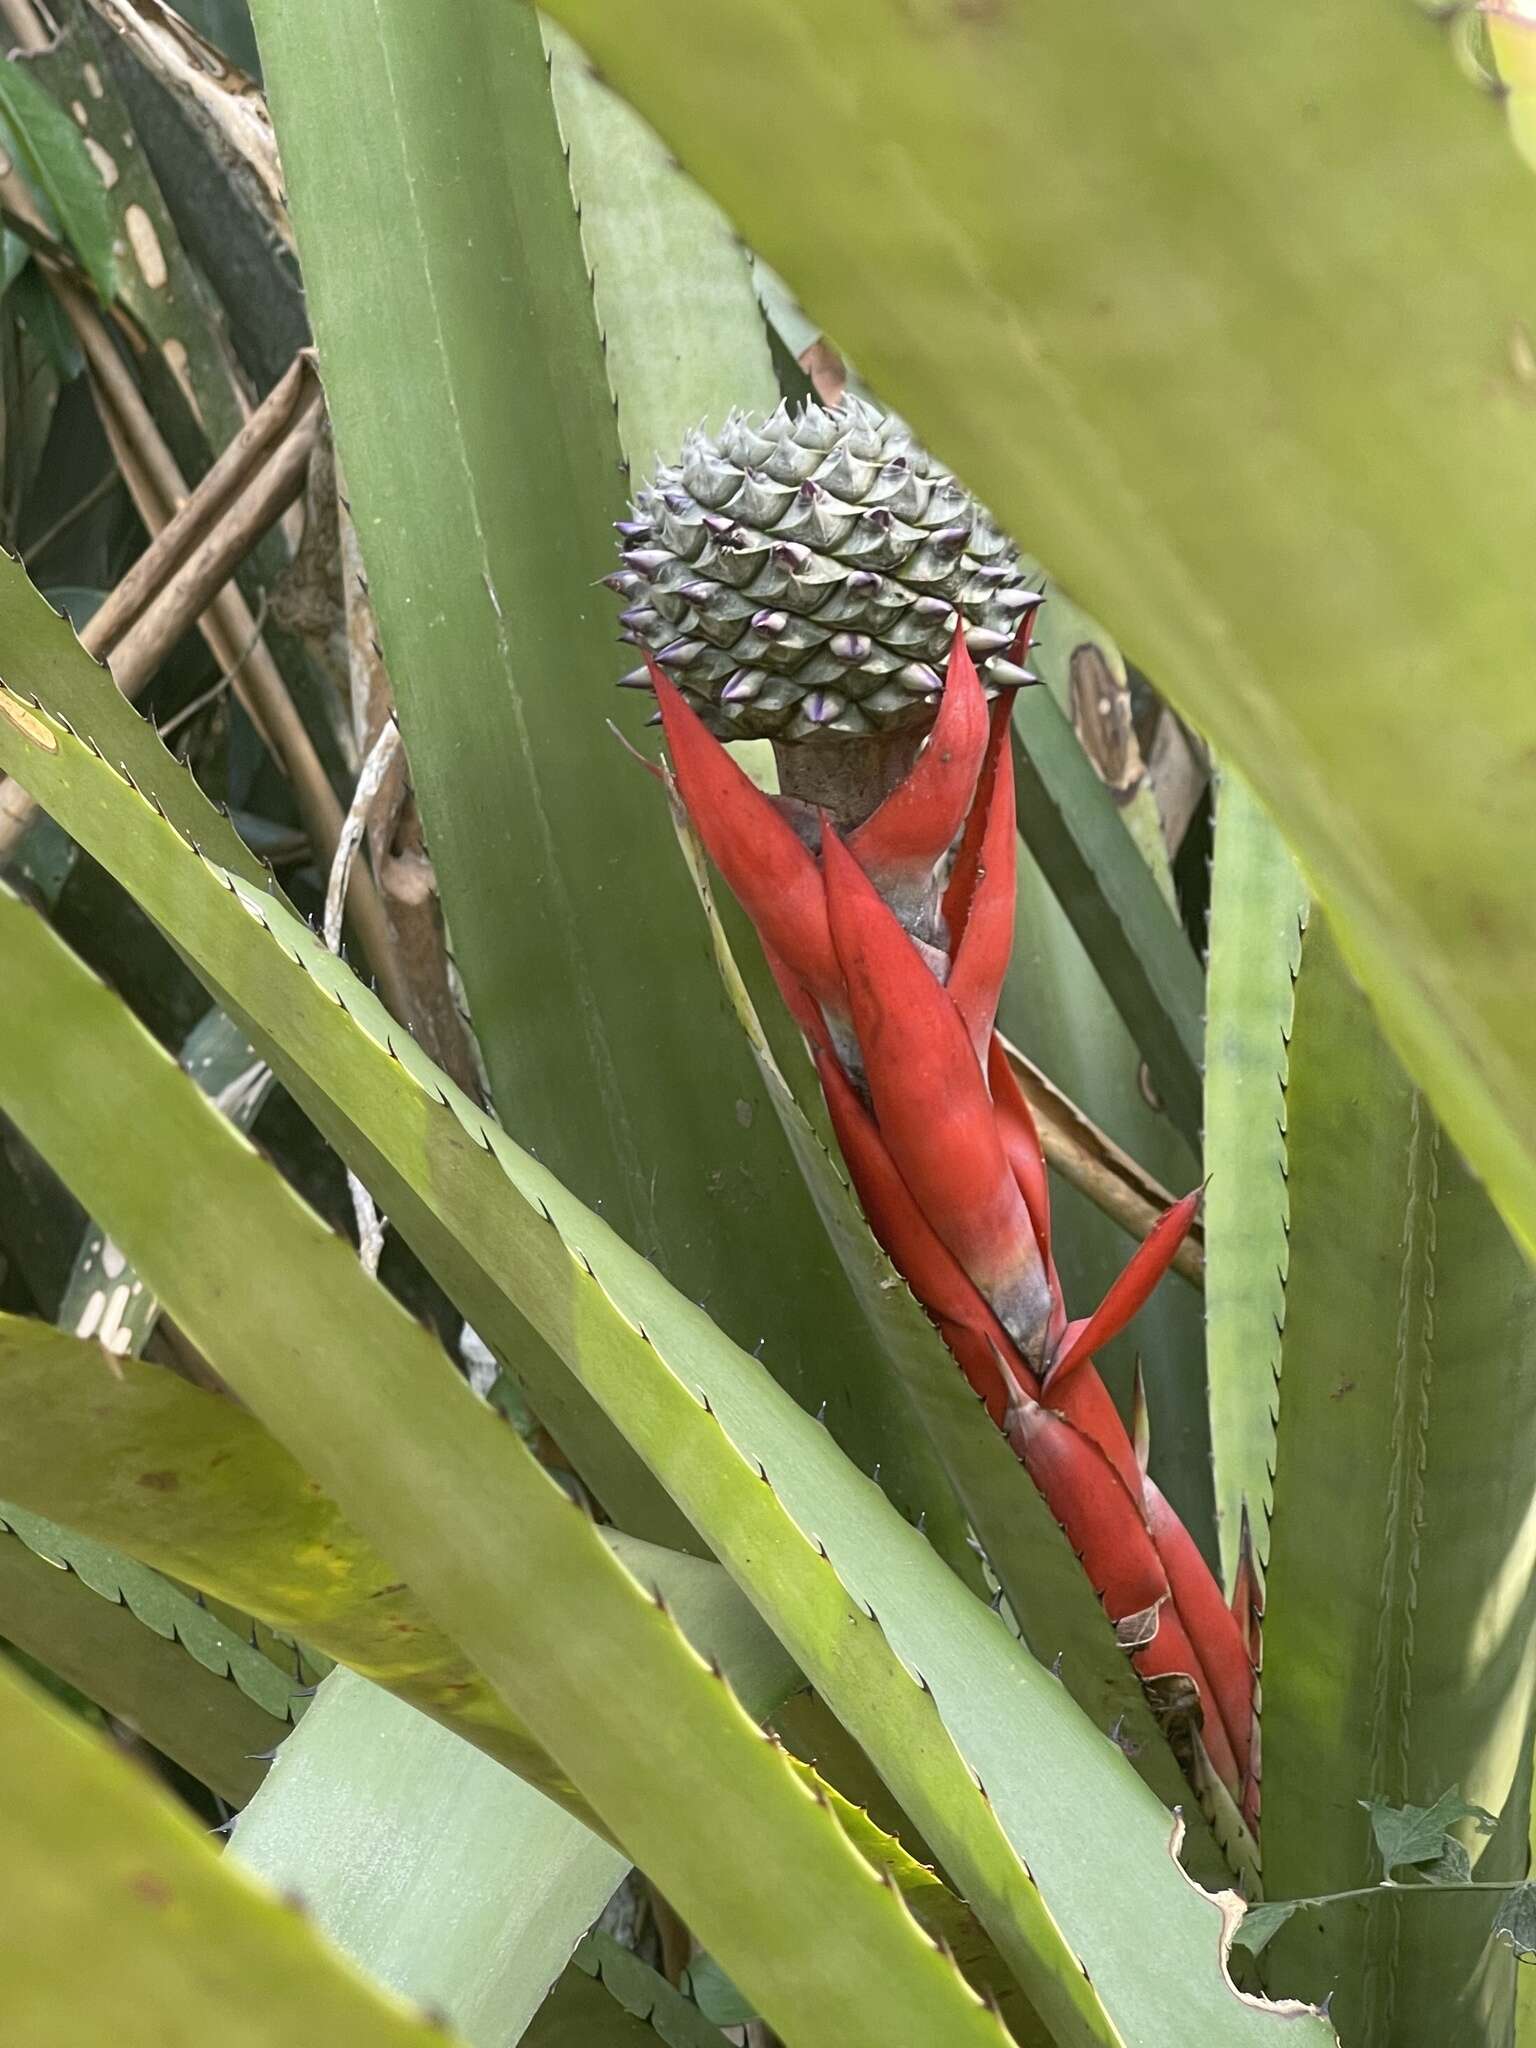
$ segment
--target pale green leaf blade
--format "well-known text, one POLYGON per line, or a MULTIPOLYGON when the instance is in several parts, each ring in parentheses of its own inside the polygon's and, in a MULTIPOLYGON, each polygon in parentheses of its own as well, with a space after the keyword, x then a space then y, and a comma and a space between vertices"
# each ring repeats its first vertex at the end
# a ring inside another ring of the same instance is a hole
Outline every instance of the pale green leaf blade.
POLYGON ((1222 1567, 1229 1588, 1237 1565, 1243 1507, 1247 1507, 1259 1562, 1267 1556, 1288 1244, 1285 1148, 1285 1096, 1294 984, 1307 901, 1304 884, 1278 832, 1235 770, 1223 769, 1218 788, 1207 973, 1205 1116, 1206 1335, 1212 1446, 1222 1567))
POLYGON ((718 429, 732 408, 771 410, 779 396, 746 254, 721 212, 677 165, 651 129, 592 72, 583 54, 555 22, 544 21, 556 113, 569 157, 569 171, 620 444, 631 473, 639 481, 660 461, 675 460, 685 430, 703 424, 718 429))
POLYGON ((322 1933, 375 1978, 407 1998, 440 2012, 476 2048, 518 2041, 578 1942, 629 1868, 625 1857, 531 1787, 426 1717, 350 1672, 337 1672, 325 1682, 297 1732, 284 1743, 261 1790, 235 1823, 228 1854, 279 1890, 300 1897, 322 1933))
POLYGON ((0 1802, 5 1814, 8 1907, 0 1923, 0 2015, 6 2039, 17 2043, 112 2042, 126 2048, 204 2048, 213 2039, 232 2048, 291 2048, 295 2040, 322 2039, 332 2048, 452 2048, 433 2022, 373 1988, 325 1947, 301 1914, 227 1869, 175 1800, 0 1665, 0 1802))
MULTIPOLYGON (((1300 954, 1288 1101, 1290 1240, 1275 1501, 1264 1630, 1264 1847, 1266 1892, 1279 1899, 1372 1885, 1382 1874, 1364 1801, 1430 1808, 1449 1785, 1501 1818, 1491 1840, 1458 1826, 1479 1880, 1523 1877, 1527 1856, 1531 1727, 1536 1682, 1526 1650, 1536 1623, 1536 1412, 1536 1281, 1501 1221, 1380 1036, 1315 907, 1300 954)), ((1334 1988, 1342 2036, 1364 2048, 1513 2038, 1515 1962, 1487 1944, 1488 1898, 1396 1900, 1390 1894, 1359 1903, 1300 1909, 1270 1945, 1269 1982, 1286 1987, 1334 1988)))
POLYGON ((1280 9, 1082 7, 1073 0, 996 0, 983 13, 854 0, 839 24, 858 65, 827 63, 814 0, 680 0, 663 21, 597 0, 556 0, 552 8, 846 347, 874 386, 1096 613, 1254 788, 1337 913, 1397 1044, 1527 1243, 1536 1239, 1536 957, 1527 946, 1536 696, 1515 681, 1530 644, 1529 563, 1536 558, 1536 425, 1527 364, 1536 293, 1530 181, 1494 104, 1466 91, 1418 9, 1309 0, 1280 9), (774 120, 740 119, 742 79, 774 120), (1062 175, 1093 138, 1093 176, 1062 175))

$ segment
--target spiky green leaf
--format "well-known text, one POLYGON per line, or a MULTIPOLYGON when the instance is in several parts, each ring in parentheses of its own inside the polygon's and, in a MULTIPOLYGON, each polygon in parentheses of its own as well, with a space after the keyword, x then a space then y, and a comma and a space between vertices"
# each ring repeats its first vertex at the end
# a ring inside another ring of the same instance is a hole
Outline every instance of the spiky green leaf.
MULTIPOLYGON (((108 1367, 100 1350, 35 1322, 0 1315, 0 1469, 19 1496, 68 1514, 78 1527, 217 1599, 295 1633, 468 1740, 594 1826, 597 1819, 563 1772, 426 1612, 413 1590, 305 1474, 303 1468, 245 1411, 157 1366, 126 1360, 108 1367)), ((794 1685, 794 1668, 738 1596, 727 1628, 720 1627, 719 1567, 611 1533, 606 1537, 634 1575, 659 1588, 698 1649, 719 1659, 743 1697, 767 1710, 794 1685)), ((72 1535, 66 1555, 81 1561, 104 1593, 126 1586, 151 1622, 171 1626, 154 1600, 158 1576, 119 1559, 115 1578, 88 1541, 72 1535)), ((187 1629, 210 1669, 221 1669, 226 1633, 205 1615, 203 1634, 187 1629)), ((293 1684, 278 1673, 279 1692, 255 1691, 275 1711, 285 1712, 293 1684)))
POLYGON ((1288 1238, 1285 1148, 1285 1097, 1294 985, 1306 904, 1305 886, 1278 832, 1236 771, 1222 770, 1218 790, 1207 975, 1204 1163, 1210 1180, 1205 1200, 1207 1365, 1218 1528, 1224 1573, 1229 1587, 1237 1567, 1243 1508, 1247 1509, 1260 1564, 1267 1555, 1288 1238))
POLYGON ((692 2002, 628 1950, 598 1930, 584 1939, 524 2038, 525 2048, 719 2048, 721 2033, 692 2002))
POLYGON ((248 1798, 264 1777, 263 1754, 288 1733, 292 1718, 303 1705, 293 1663, 285 1670, 153 1570, 37 1515, 0 1503, 0 1636, 20 1648, 233 1804, 248 1798))
MULTIPOLYGON (((1480 1881, 1524 1876, 1529 1822, 1529 1761, 1536 1678, 1525 1650, 1536 1624, 1536 1280, 1495 1211, 1379 1033, 1316 907, 1300 952, 1287 1116, 1291 1229, 1273 1529, 1263 1636, 1264 1886, 1277 1899, 1371 1886, 1382 1875, 1365 1802, 1428 1807, 1448 1784, 1501 1818, 1491 1840, 1457 1827, 1480 1881)), ((1270 1983, 1333 1991, 1344 2039, 1372 2048, 1475 2038, 1496 2047, 1513 2039, 1514 1960, 1487 1947, 1487 1898, 1395 1899, 1390 1895, 1299 1910, 1270 1946, 1270 1983)), ((1435 1843, 1395 1818, 1388 1852, 1395 1860, 1435 1843)))

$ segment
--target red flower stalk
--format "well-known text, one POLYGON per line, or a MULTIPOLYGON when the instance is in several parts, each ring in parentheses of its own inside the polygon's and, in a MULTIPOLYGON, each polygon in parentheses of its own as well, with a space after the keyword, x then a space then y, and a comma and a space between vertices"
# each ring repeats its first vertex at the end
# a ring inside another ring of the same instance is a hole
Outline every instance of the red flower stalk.
MULTIPOLYGON (((991 710, 959 624, 933 732, 902 780, 845 840, 823 814, 816 852, 812 811, 768 797, 747 778, 648 654, 680 797, 711 856, 756 926, 784 1000, 809 1041, 837 1139, 873 1232, 926 1311, 1065 1530, 1139 1674, 1199 1698, 1202 1746, 1211 1771, 1251 1820, 1258 1812, 1258 1750, 1252 1721, 1259 1617, 1251 1559, 1230 1608, 1200 1552, 1143 1465, 1091 1359, 1143 1306, 1195 1219, 1197 1190, 1159 1220, 1091 1317, 1068 1321, 1052 1256, 1049 1187, 1038 1132, 992 1026, 1012 943, 1015 843, 1009 685, 997 692, 991 710)), ((1036 607, 1029 606, 1010 654, 1022 663, 1036 607)))

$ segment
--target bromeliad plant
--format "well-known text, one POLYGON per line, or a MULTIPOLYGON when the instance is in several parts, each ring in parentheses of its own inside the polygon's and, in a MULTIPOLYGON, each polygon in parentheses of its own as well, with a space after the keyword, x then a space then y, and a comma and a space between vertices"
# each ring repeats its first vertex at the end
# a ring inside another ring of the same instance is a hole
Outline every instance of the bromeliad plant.
POLYGON ((966 488, 887 413, 838 396, 849 367, 553 25, 508 0, 253 0, 285 161, 279 178, 256 85, 149 0, 7 0, 5 209, 28 255, 0 309, 7 535, 50 562, 35 445, 96 406, 142 526, 112 524, 85 647, 12 559, 0 560, 0 1799, 9 1890, 0 1928, 0 2035, 23 2041, 424 2043, 706 2047, 749 2026, 755 2047, 1530 2048, 1530 1779, 1536 1715, 1536 1285, 1503 1217, 1531 1238, 1530 696, 1510 681, 1530 623, 1529 178, 1415 10, 1300 0, 1286 13, 1025 6, 850 5, 851 73, 810 0, 677 0, 663 13, 555 4, 966 488), (613 611, 595 590, 630 478, 683 449, 629 508, 616 584, 685 822, 606 737, 613 611), (1010 532, 1114 617, 1220 754, 1213 821, 1189 735, 1010 532), (289 194, 343 501, 325 459, 280 196, 289 194), (214 672, 161 659, 201 606, 214 672), (696 832, 763 944, 713 904, 696 832), (410 812, 412 845, 369 825, 376 789, 410 812), (291 577, 284 531, 302 487, 306 541, 291 577), (326 695, 342 640, 351 719, 326 695), (741 119, 744 76, 776 118, 741 119))
POLYGON ((682 804, 758 932, 779 990, 810 1046, 834 1132, 869 1222, 1068 1535, 1208 1801, 1223 1793, 1251 1825, 1258 1817, 1258 1758, 1253 1740, 1255 1583, 1247 1560, 1230 1607, 1191 1537, 1154 1483, 1091 1360, 1141 1308, 1195 1220, 1198 1190, 1166 1212, 1091 1316, 1068 1321, 1052 1251, 1049 1180, 1035 1123, 994 1026, 1013 941, 1016 832, 1010 731, 1041 595, 1023 587, 1017 556, 963 491, 890 423, 855 401, 839 415, 819 408, 728 422, 719 446, 696 437, 622 522, 624 630, 649 650, 636 680, 654 685, 682 804), (730 736, 773 736, 785 788, 821 796, 765 795, 732 759, 710 725, 730 736), (947 672, 928 663, 949 638, 947 672))

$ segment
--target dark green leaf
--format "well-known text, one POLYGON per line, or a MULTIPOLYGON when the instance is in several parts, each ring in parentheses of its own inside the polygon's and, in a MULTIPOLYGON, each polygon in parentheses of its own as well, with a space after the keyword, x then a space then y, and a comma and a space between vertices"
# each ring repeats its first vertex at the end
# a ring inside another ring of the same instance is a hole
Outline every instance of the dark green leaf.
POLYGON ((682 1994, 601 1930, 592 1931, 581 1944, 572 1960, 573 1967, 591 1974, 628 2013, 644 2018, 666 2048, 702 2048, 715 2038, 701 2016, 682 1994))
MULTIPOLYGON (((39 348, 62 385, 70 382, 82 371, 84 359, 73 331, 35 264, 29 264, 18 276, 8 296, 11 308, 39 348)), ((0 77, 10 67, 0 61, 0 77)))
POLYGON ((29 242, 8 228, 0 229, 0 296, 7 292, 30 260, 31 250, 29 242))
MULTIPOLYGON (((1314 904, 1300 952, 1286 1103, 1290 1234, 1272 1535, 1265 1586, 1263 1717, 1265 1891, 1278 1898, 1349 1892, 1378 1883, 1384 1867, 1365 1798, 1398 1815, 1450 1785, 1501 1819, 1488 1842, 1465 1838, 1480 1881, 1515 1882, 1526 1876, 1532 1718, 1536 1685, 1528 1650, 1536 1620, 1536 1381, 1529 1367, 1536 1330, 1536 1280, 1487 1198, 1382 1037, 1339 952, 1328 917, 1314 904)), ((1272 1942, 1266 1981, 1286 1991, 1333 1994, 1335 2019, 1351 2048, 1434 2048, 1465 2038, 1471 1997, 1488 2016, 1492 2048, 1509 2048, 1516 1991, 1512 1960, 1487 1951, 1485 1898, 1448 1891, 1431 1904, 1375 1895, 1296 1915, 1272 1942)), ((1404 1880, 1440 1855, 1456 1802, 1422 1834, 1399 1818, 1382 1821, 1404 1880)))
MULTIPOLYGON (((116 1354, 140 1354, 159 1320, 160 1304, 106 1233, 93 1224, 82 1242, 55 1320, 79 1337, 91 1337, 116 1354)), ((238 1129, 249 1131, 272 1085, 272 1074, 250 1045, 243 1031, 217 1008, 207 1011, 187 1036, 179 1056, 179 1063, 238 1129)))
POLYGON ((1259 1954, 1279 1928, 1283 1926, 1297 1909, 1297 1903, 1286 1901, 1256 1903, 1247 1908, 1233 1935, 1233 1941, 1247 1949, 1253 1955, 1259 1954))
POLYGON ((705 2018, 717 2026, 738 2026, 758 2016, 752 2003, 744 1998, 730 1978, 712 1957, 706 1954, 696 1957, 686 1973, 685 1988, 705 2018))
POLYGON ((1450 1788, 1429 1809, 1410 1805, 1399 1808, 1379 1799, 1360 1801, 1368 1814, 1385 1876, 1390 1879, 1400 1867, 1430 1864, 1444 1857, 1454 1840, 1449 1831, 1462 1820, 1476 1821, 1478 1832, 1489 1835, 1497 1824, 1496 1816, 1462 1799, 1458 1788, 1450 1788))
POLYGON ((259 1757, 290 1732, 290 1715, 302 1705, 291 1660, 286 1671, 155 1571, 51 1522, 0 1503, 0 1636, 29 1654, 233 1804, 251 1797, 266 1772, 259 1757))
POLYGON ((75 122, 36 79, 25 60, 0 62, 0 111, 35 187, 47 204, 61 234, 86 269, 105 303, 111 303, 114 291, 114 225, 105 186, 75 122))
POLYGON ((1536 1962, 1536 1883, 1528 1882, 1512 1889, 1500 1899, 1492 1923, 1492 1936, 1510 1948, 1521 1962, 1536 1962))
POLYGON ((1048 689, 1021 691, 1014 713, 1016 797, 1020 833, 1041 868, 1146 1060, 1151 1080, 1174 1122, 1198 1152, 1201 1117, 1202 976, 1187 938, 1063 712, 1048 689))
POLYGON ((122 313, 141 330, 148 343, 138 365, 151 405, 163 412, 167 399, 200 427, 215 451, 233 438, 243 421, 221 317, 206 286, 189 260, 162 193, 143 137, 134 135, 132 115, 119 90, 115 67, 103 61, 88 8, 76 0, 63 32, 49 48, 28 59, 29 74, 54 105, 70 107, 75 141, 86 150, 105 209, 112 282, 102 296, 117 296, 122 313))

